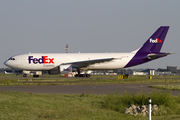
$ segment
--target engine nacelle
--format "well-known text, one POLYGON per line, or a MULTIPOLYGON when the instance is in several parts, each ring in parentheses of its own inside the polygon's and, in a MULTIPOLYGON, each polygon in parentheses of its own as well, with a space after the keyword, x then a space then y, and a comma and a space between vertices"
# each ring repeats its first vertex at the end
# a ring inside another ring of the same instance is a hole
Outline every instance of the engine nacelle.
POLYGON ((60 65, 59 68, 61 74, 65 74, 72 73, 73 72, 73 68, 71 64, 67 64, 69 65, 60 65))

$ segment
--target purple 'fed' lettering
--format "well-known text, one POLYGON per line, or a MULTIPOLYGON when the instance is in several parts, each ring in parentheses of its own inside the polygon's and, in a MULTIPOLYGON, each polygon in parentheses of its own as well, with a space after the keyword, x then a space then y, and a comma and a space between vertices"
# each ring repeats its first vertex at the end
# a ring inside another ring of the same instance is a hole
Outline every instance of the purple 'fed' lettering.
POLYGON ((54 58, 48 58, 48 56, 43 56, 40 58, 33 58, 33 56, 28 56, 28 58, 29 64, 34 63, 35 64, 39 64, 37 63, 41 64, 45 63, 43 64, 48 64, 52 63, 53 65, 54 61, 54 58), (45 59, 44 60, 44 58, 45 58, 45 59))

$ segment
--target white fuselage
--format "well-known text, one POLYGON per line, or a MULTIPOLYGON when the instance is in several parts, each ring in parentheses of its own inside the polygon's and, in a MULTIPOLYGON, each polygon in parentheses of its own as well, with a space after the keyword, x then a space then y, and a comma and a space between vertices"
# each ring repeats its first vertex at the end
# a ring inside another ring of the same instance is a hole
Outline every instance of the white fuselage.
POLYGON ((34 53, 24 54, 11 57, 15 59, 13 60, 7 60, 4 64, 14 69, 29 70, 49 70, 54 68, 62 64, 77 62, 93 60, 99 59, 114 58, 112 61, 97 63, 90 65, 85 69, 92 70, 98 70, 105 69, 103 70, 110 69, 117 69, 122 68, 132 59, 135 54, 135 53, 131 52, 133 53, 34 53), (45 57, 45 63, 42 63, 42 58, 45 57))

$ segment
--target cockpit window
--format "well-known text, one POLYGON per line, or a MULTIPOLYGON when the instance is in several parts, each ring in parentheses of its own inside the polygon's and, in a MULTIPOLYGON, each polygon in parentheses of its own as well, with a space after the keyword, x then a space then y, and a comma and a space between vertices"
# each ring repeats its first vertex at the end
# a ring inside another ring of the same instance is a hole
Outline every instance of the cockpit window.
POLYGON ((15 60, 15 58, 10 58, 7 60, 15 60))

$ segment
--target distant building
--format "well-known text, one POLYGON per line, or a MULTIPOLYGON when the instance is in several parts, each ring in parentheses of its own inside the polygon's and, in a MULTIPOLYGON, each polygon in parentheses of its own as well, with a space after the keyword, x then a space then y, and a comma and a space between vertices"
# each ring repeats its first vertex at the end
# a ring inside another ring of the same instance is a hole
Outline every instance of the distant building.
POLYGON ((169 72, 157 72, 154 74, 159 75, 171 75, 173 73, 169 72))
POLYGON ((129 70, 125 71, 125 74, 134 75, 155 75, 155 69, 144 69, 146 70, 142 70, 138 71, 140 70, 135 70, 131 71, 129 70))
POLYGON ((149 71, 149 75, 155 75, 155 70, 154 69, 150 69, 149 71))
POLYGON ((8 69, 9 70, 4 70, 4 73, 7 74, 22 74, 24 72, 22 70, 18 70, 8 69))
POLYGON ((167 70, 173 72, 177 71, 177 66, 167 66, 167 70))
POLYGON ((133 75, 147 75, 149 73, 145 72, 141 72, 133 71, 133 75))
POLYGON ((145 69, 147 70, 145 70, 141 71, 148 74, 146 75, 155 75, 155 69, 145 69))
POLYGON ((10 70, 12 69, 9 68, 0 68, 0 73, 5 73, 5 71, 10 70))

